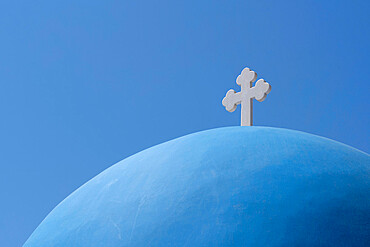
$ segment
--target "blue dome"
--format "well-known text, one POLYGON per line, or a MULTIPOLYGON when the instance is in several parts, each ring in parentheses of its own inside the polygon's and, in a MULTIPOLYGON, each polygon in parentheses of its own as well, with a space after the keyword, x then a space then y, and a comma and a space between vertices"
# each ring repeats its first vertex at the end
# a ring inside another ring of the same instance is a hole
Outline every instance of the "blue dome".
POLYGON ((153 147, 129 157, 107 169, 72 193, 50 213, 33 233, 24 246, 72 247, 103 246, 115 247, 122 246, 207 246, 364 246, 369 243, 370 229, 370 190, 369 181, 370 155, 335 141, 301 132, 283 129, 262 127, 229 127, 205 131, 185 136, 153 147))

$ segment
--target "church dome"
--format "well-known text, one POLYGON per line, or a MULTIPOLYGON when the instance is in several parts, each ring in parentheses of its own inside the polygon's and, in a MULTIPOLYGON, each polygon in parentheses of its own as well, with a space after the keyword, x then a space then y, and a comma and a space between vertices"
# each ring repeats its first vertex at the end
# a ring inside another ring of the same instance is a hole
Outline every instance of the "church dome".
POLYGON ((125 159, 102 172, 75 191, 57 206, 44 220, 25 243, 24 247, 45 246, 68 247, 107 246, 111 247, 126 246, 329 246, 364 246, 369 243, 370 182, 370 155, 343 144, 328 139, 297 131, 265 127, 228 127, 205 131, 185 136, 150 148, 125 159))

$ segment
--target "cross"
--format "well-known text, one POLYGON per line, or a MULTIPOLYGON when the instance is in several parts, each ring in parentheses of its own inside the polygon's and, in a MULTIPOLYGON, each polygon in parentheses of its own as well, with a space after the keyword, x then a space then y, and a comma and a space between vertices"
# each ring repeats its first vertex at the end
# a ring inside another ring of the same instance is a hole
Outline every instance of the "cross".
POLYGON ((252 71, 248 68, 244 68, 239 76, 237 77, 236 82, 241 88, 241 91, 237 93, 232 89, 229 90, 226 95, 222 101, 222 105, 225 106, 227 111, 232 112, 236 109, 238 104, 241 104, 241 126, 253 126, 253 98, 261 102, 265 99, 267 95, 271 90, 271 85, 263 79, 259 79, 256 83, 254 87, 252 87, 253 82, 257 79, 257 72, 252 71))

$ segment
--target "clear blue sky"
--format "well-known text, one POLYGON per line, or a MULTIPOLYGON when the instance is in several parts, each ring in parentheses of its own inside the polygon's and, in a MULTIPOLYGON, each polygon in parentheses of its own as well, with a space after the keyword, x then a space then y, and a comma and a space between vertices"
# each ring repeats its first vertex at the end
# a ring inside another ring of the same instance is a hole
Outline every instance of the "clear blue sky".
POLYGON ((240 90, 234 81, 245 65, 251 68, 272 85, 272 91, 264 102, 254 104, 255 125, 280 127, 304 131, 337 140, 367 152, 370 152, 369 53, 369 1, 141 1, 89 1, 1 1, 0 6, 0 166, 0 246, 20 246, 49 212, 63 199, 85 182, 116 162, 146 148, 177 137, 201 130, 239 124, 240 110, 229 114, 220 103, 228 89, 240 90))

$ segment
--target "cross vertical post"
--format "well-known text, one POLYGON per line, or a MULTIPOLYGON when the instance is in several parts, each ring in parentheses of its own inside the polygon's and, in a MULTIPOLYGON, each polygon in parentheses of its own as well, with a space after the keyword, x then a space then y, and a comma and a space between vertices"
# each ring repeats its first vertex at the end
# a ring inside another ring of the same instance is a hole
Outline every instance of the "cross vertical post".
POLYGON ((247 100, 243 100, 241 104, 241 126, 252 126, 253 124, 253 100, 251 99, 245 99, 247 100))

